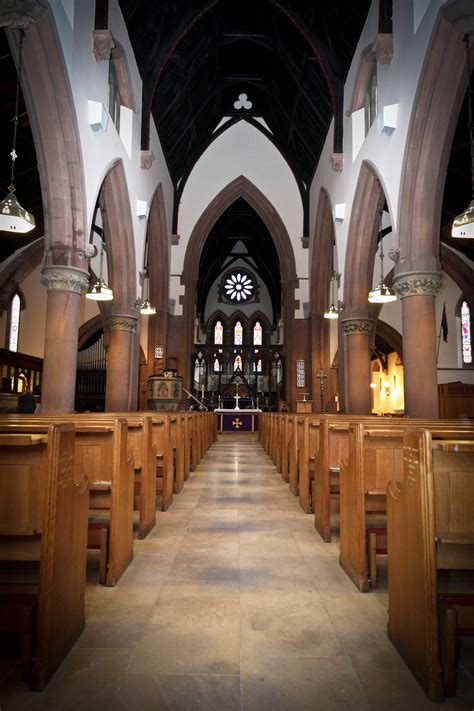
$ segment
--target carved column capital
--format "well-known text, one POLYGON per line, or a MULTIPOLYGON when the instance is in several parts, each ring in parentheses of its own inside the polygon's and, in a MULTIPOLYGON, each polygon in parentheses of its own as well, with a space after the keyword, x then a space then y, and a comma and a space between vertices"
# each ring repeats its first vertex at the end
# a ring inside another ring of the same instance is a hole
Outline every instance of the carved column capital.
POLYGON ((87 290, 89 282, 89 272, 78 268, 62 266, 50 266, 43 267, 41 275, 41 283, 46 286, 48 291, 68 291, 73 293, 80 294, 87 290))
POLYGON ((115 46, 115 42, 112 33, 107 29, 102 29, 98 30, 93 30, 92 34, 93 38, 93 52, 94 56, 97 61, 106 60, 110 59, 112 50, 115 46))
POLYGON ((399 273, 395 278, 393 282, 393 288, 402 299, 409 296, 424 295, 436 296, 440 291, 443 281, 443 276, 441 272, 435 271, 416 271, 412 272, 399 273))
POLYGON ((105 319, 105 329, 108 331, 123 331, 133 333, 137 330, 138 321, 137 317, 125 314, 110 314, 105 319))
POLYGON ((373 320, 368 318, 350 318, 341 320, 341 326, 342 332, 346 335, 363 334, 368 335, 372 335, 373 325, 373 320))
POLYGON ((3 0, 0 4, 0 27, 12 27, 25 30, 31 25, 36 23, 46 11, 48 8, 48 4, 47 0, 3 0))

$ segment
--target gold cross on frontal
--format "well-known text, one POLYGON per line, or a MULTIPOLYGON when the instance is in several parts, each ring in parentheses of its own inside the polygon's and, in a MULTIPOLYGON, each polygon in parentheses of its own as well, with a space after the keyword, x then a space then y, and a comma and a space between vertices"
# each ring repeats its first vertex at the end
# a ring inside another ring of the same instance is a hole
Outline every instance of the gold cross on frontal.
POLYGON ((234 429, 239 429, 243 424, 243 422, 238 418, 236 418, 236 419, 232 421, 232 426, 236 428, 234 429))

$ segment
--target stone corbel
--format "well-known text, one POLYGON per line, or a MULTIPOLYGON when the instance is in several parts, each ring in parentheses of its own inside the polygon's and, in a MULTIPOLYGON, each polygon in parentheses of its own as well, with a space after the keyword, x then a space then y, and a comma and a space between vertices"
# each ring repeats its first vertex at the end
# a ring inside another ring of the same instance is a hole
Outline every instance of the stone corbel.
POLYGON ((48 4, 47 0, 3 0, 0 4, 0 27, 12 27, 18 29, 26 30, 30 25, 35 24, 48 9, 48 4))
POLYGON ((101 29, 99 30, 93 30, 92 34, 93 38, 93 53, 96 60, 101 61, 110 60, 112 50, 115 46, 115 42, 112 33, 107 29, 101 29))
POLYGON ((378 34, 373 44, 372 48, 375 54, 378 63, 383 64, 390 64, 393 58, 394 53, 393 42, 393 34, 378 34))
POLYGON ((342 153, 332 153, 330 158, 331 162, 332 168, 335 172, 342 172, 344 167, 344 154, 342 153))
POLYGON ((140 150, 140 165, 141 169, 148 170, 150 169, 155 158, 153 152, 150 150, 140 150))

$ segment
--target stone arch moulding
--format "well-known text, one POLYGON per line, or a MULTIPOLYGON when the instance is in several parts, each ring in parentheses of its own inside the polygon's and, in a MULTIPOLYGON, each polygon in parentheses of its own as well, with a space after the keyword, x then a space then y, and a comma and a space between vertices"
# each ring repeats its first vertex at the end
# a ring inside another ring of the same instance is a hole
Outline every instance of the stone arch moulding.
POLYGON ((103 330, 104 325, 103 318, 102 314, 98 314, 91 318, 86 322, 79 328, 78 343, 78 350, 80 350, 89 339, 98 331, 102 329, 103 330))
POLYGON ((372 279, 379 223, 379 211, 381 202, 385 195, 381 182, 374 167, 365 160, 361 167, 354 197, 349 227, 344 270, 344 318, 368 316, 368 293, 372 286, 372 279))
POLYGON ((100 190, 98 199, 103 218, 106 243, 109 248, 107 256, 107 261, 110 283, 114 292, 114 298, 110 308, 116 313, 125 314, 134 314, 136 295, 136 262, 133 226, 129 194, 123 163, 119 161, 114 163, 105 177, 100 190))
POLYGON ((370 386, 370 344, 373 333, 373 320, 369 318, 368 293, 371 287, 374 262, 380 218, 380 210, 385 194, 374 167, 365 160, 361 167, 356 187, 350 219, 344 270, 344 311, 340 318, 339 345, 341 352, 338 372, 340 397, 343 410, 351 414, 371 414, 370 386), (353 372, 358 372, 358 378, 350 377, 353 372))
POLYGON ((396 329, 386 322, 378 318, 375 330, 375 335, 378 335, 390 345, 403 362, 403 339, 401 334, 396 329))
POLYGON ((472 308, 474 308, 474 270, 450 248, 441 243, 440 254, 441 268, 457 285, 472 308))
MULTIPOLYGON (((310 377, 315 391, 320 386, 316 385, 315 376, 322 369, 328 376, 330 373, 330 325, 327 319, 322 318, 322 314, 329 305, 329 297, 331 270, 333 265, 333 253, 335 241, 335 235, 332 203, 326 188, 321 188, 317 207, 314 231, 310 247, 310 301, 311 323, 311 366, 310 377)), ((337 389, 336 380, 332 375, 327 382, 327 399, 333 402, 337 389)))
POLYGON ((40 266, 43 258, 45 239, 41 237, 27 246, 13 257, 3 269, 0 273, 0 314, 8 305, 17 286, 23 282, 34 270, 40 266))
POLYGON ((167 356, 169 293, 170 265, 170 254, 166 212, 162 185, 159 183, 151 202, 146 235, 146 250, 144 267, 148 268, 148 295, 152 304, 156 309, 156 315, 148 317, 147 372, 148 376, 159 374, 165 369, 167 356), (163 347, 163 358, 155 360, 155 346, 163 347))
POLYGON ((401 261, 399 272, 439 270, 438 252, 442 199, 450 149, 467 82, 466 55, 462 39, 463 34, 474 31, 474 5, 468 0, 451 0, 442 7, 430 41, 412 109, 401 176, 399 207, 399 241, 401 261))
MULTIPOLYGON (((209 232, 217 220, 232 203, 239 198, 245 199, 261 218, 272 236, 276 247, 281 269, 282 281, 283 318, 286 326, 290 325, 297 303, 294 296, 298 283, 294 253, 288 233, 281 217, 265 195, 251 182, 242 175, 230 183, 216 195, 199 218, 192 232, 185 255, 183 272, 181 280, 185 288, 185 294, 182 298, 183 308, 183 318, 184 322, 183 326, 186 332, 184 362, 180 359, 180 366, 185 382, 189 383, 190 356, 193 339, 193 329, 195 309, 196 287, 198 276, 200 256, 209 232)), ((284 347, 288 362, 292 362, 292 346, 290 337, 284 347)), ((287 394, 294 397, 295 383, 286 383, 290 388, 287 394)), ((295 368, 288 368, 292 376, 291 381, 296 380, 295 368)), ((291 332, 288 326, 286 333, 291 332)))
MULTIPOLYGON (((88 270, 88 262, 84 255, 85 231, 85 194, 83 178, 82 156, 76 114, 68 75, 51 8, 45 2, 37 19, 27 24, 24 45, 24 62, 22 87, 30 121, 38 162, 44 210, 45 247, 48 265, 66 265, 88 270)), ((7 30, 12 44, 17 41, 12 35, 13 30, 7 30)))

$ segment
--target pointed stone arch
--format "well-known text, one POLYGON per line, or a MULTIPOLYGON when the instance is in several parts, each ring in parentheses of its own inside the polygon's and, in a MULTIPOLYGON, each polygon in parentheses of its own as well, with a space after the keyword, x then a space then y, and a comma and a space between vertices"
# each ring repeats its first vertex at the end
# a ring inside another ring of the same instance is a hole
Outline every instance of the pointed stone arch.
POLYGON ((368 293, 371 288, 380 216, 380 208, 384 195, 383 187, 374 167, 365 160, 361 166, 354 197, 350 221, 344 271, 344 311, 340 326, 339 343, 340 383, 344 411, 353 414, 371 414, 370 378, 370 345, 372 340, 374 323, 370 316, 368 300, 368 293), (351 377, 356 372, 358 377, 351 377))
POLYGON ((337 384, 335 374, 330 372, 330 322, 323 317, 323 313, 329 306, 329 297, 330 283, 335 237, 332 203, 326 188, 321 188, 319 196, 313 238, 310 245, 310 292, 311 332, 311 380, 314 392, 318 390, 319 386, 316 382, 316 375, 322 369, 328 378, 325 396, 326 403, 332 402, 337 389, 337 384))
MULTIPOLYGON (((184 378, 185 384, 190 381, 190 358, 192 350, 196 292, 200 258, 206 239, 216 221, 235 200, 242 197, 254 209, 266 226, 274 241, 280 264, 282 287, 283 316, 287 337, 284 351, 287 361, 291 363, 293 358, 292 327, 294 311, 297 306, 294 296, 298 283, 295 258, 289 235, 280 216, 268 198, 251 182, 242 174, 230 183, 216 195, 201 215, 192 232, 186 251, 181 282, 185 289, 185 294, 182 298, 183 310, 183 317, 173 317, 173 322, 184 322, 182 329, 185 338, 175 336, 175 346, 180 363, 180 371, 184 378)), ((287 383, 287 399, 295 401, 296 396, 296 376, 295 369, 286 367, 291 379, 287 383)))
POLYGON ((48 288, 42 388, 42 412, 47 413, 65 413, 73 410, 74 406, 80 295, 88 284, 88 261, 84 253, 85 235, 85 194, 81 148, 75 108, 67 69, 52 10, 48 2, 36 3, 17 3, 14 12, 4 14, 1 20, 12 43, 16 43, 16 38, 12 37, 13 27, 25 29, 22 89, 27 108, 37 157, 43 204, 45 244, 45 256, 42 281, 48 288))
POLYGON ((102 215, 107 253, 107 260, 109 283, 114 293, 114 299, 104 310, 108 365, 107 366, 106 396, 105 411, 127 411, 136 409, 138 392, 139 348, 138 321, 136 307, 136 278, 137 274, 133 226, 129 195, 123 163, 120 159, 110 168, 103 181, 98 200, 102 215))
POLYGON ((147 252, 144 258, 148 261, 143 266, 148 269, 149 281, 149 297, 151 302, 156 309, 156 314, 148 317, 147 375, 161 374, 166 367, 169 294, 170 258, 169 240, 165 204, 162 184, 160 183, 156 190, 151 203, 146 235, 147 252), (163 357, 155 360, 155 346, 163 346, 163 357))
MULTIPOLYGON (((438 417, 438 387, 437 378, 435 297, 440 290, 442 279, 439 256, 440 226, 443 192, 451 146, 467 83, 466 58, 463 35, 474 31, 474 5, 466 0, 450 0, 441 7, 430 40, 412 108, 401 175, 399 195, 399 238, 400 260, 397 265, 394 285, 401 295, 405 370, 404 382, 406 411, 408 415, 418 417, 438 417), (420 356, 423 361, 423 370, 419 368, 420 356)), ((471 46, 474 39, 471 34, 471 46)))

